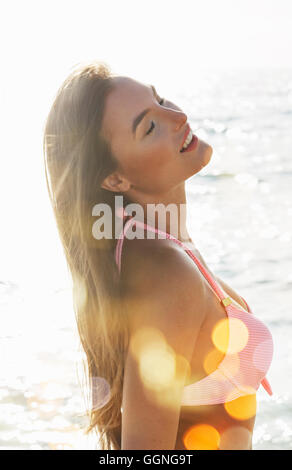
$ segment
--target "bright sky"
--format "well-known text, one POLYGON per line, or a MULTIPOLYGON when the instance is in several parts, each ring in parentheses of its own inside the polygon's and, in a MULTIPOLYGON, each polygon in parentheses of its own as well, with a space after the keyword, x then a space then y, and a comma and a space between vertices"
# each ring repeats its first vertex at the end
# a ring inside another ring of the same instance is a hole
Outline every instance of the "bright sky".
POLYGON ((200 68, 251 67, 292 67, 292 0, 286 0, 139 0, 35 0, 10 0, 2 4, 0 24, 1 55, 0 122, 2 132, 0 168, 0 212, 2 221, 0 255, 10 270, 4 275, 12 278, 19 271, 27 272, 27 261, 37 249, 43 254, 38 263, 46 263, 54 246, 49 242, 52 238, 48 197, 44 182, 42 151, 41 147, 43 123, 53 96, 62 81, 76 63, 94 59, 106 61, 115 73, 131 76, 142 81, 155 84, 156 88, 166 94, 168 89, 187 83, 193 86, 200 68), (40 239, 41 226, 49 220, 47 238, 40 239), (25 250, 27 259, 22 259, 25 250))

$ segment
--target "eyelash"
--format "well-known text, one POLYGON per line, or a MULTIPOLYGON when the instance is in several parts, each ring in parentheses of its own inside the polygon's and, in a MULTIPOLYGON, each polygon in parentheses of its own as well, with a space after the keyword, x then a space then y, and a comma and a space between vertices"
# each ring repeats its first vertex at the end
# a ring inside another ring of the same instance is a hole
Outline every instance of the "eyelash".
MULTIPOLYGON (((151 121, 151 125, 149 129, 146 134, 147 135, 149 135, 151 133, 155 126, 154 125, 153 121, 151 121)), ((160 105, 164 105, 163 104, 165 100, 163 97, 159 102, 160 105)))

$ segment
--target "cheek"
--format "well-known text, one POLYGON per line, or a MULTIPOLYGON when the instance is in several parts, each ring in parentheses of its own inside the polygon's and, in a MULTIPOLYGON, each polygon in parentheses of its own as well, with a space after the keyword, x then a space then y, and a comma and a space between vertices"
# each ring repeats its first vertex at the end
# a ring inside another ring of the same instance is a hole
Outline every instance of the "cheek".
POLYGON ((133 154, 131 157, 124 161, 125 172, 130 175, 131 174, 132 176, 141 174, 145 176, 151 174, 152 178, 156 175, 152 173, 159 171, 159 169, 164 167, 170 164, 172 158, 170 146, 160 143, 158 143, 143 151, 138 154, 133 154))
POLYGON ((145 167, 145 171, 151 170, 154 171, 154 170, 159 172, 159 170, 170 166, 173 162, 173 149, 171 146, 169 141, 160 141, 155 144, 144 154, 142 163, 145 167))
POLYGON ((121 164, 120 166, 123 172, 135 186, 146 189, 150 185, 152 189, 157 186, 159 188, 164 185, 164 181, 171 179, 174 174, 177 174, 177 162, 175 158, 173 146, 168 139, 165 139, 154 142, 145 149, 136 154, 135 152, 120 159, 121 164))

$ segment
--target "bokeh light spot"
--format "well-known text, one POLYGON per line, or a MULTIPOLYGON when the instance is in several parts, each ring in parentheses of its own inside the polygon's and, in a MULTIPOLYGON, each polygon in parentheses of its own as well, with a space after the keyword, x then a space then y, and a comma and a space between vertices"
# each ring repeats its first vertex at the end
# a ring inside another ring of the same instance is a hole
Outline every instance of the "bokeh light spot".
POLYGON ((213 330, 212 335, 212 339, 213 343, 217 349, 225 354, 227 353, 234 354, 240 352, 246 345, 248 341, 249 336, 247 327, 241 320, 236 318, 232 318, 228 319, 227 318, 217 322, 213 330))
POLYGON ((219 364, 223 359, 225 357, 224 353, 223 353, 216 348, 213 348, 205 357, 203 365, 205 371, 207 375, 209 375, 215 370, 216 370, 219 364))
POLYGON ((151 327, 143 327, 138 329, 132 337, 130 345, 132 354, 138 361, 145 350, 164 350, 166 347, 166 342, 164 337, 162 333, 158 329, 151 327))
POLYGON ((94 410, 99 409, 106 405, 108 402, 111 396, 110 386, 106 379, 102 377, 92 377, 92 409, 94 410))
POLYGON ((256 402, 256 392, 253 388, 249 387, 244 387, 252 394, 245 395, 234 400, 224 403, 224 407, 227 413, 233 418, 239 420, 246 420, 251 418, 255 416, 256 412, 257 403, 256 402))
MULTIPOLYGON (((182 355, 176 353, 175 358, 175 376, 170 379, 168 386, 163 389, 163 393, 159 393, 159 389, 155 396, 155 400, 156 404, 169 410, 174 409, 181 405, 181 389, 185 382, 189 380, 191 372, 189 361, 182 355)), ((152 393, 149 399, 153 400, 153 396, 152 393)), ((164 384, 167 385, 167 382, 164 384)), ((153 389, 150 391, 153 392, 153 389)))
POLYGON ((246 428, 242 426, 236 425, 238 426, 232 426, 228 428, 223 432, 221 433, 220 438, 220 450, 246 450, 250 449, 252 435, 250 431, 246 428))
POLYGON ((212 333, 212 340, 215 347, 221 352, 225 354, 227 353, 229 338, 229 324, 228 319, 225 319, 218 321, 214 327, 212 333))
POLYGON ((201 424, 193 426, 187 430, 183 437, 184 447, 189 450, 216 450, 219 448, 220 436, 219 432, 213 426, 206 424, 201 424))
POLYGON ((133 335, 130 346, 133 354, 136 358, 139 364, 139 369, 141 378, 145 386, 153 390, 157 391, 170 386, 174 382, 176 371, 176 356, 172 348, 167 343, 163 334, 158 329, 150 327, 142 327, 133 335))
POLYGON ((171 382, 174 380, 176 367, 175 355, 170 348, 160 349, 155 349, 145 348, 140 357, 140 371, 141 377, 145 385, 152 389, 157 390, 170 386, 171 382))

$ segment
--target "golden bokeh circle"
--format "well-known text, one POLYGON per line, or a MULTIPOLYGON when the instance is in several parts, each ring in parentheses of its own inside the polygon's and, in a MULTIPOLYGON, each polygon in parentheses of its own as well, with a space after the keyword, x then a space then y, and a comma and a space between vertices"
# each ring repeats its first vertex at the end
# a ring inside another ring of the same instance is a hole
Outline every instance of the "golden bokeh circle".
POLYGON ((183 442, 186 449, 191 450, 218 450, 219 446, 220 439, 220 435, 216 428, 208 424, 199 424, 193 426, 187 430, 183 437, 183 442))
POLYGON ((251 418, 256 415, 257 402, 256 401, 256 391, 251 387, 246 387, 247 391, 252 392, 250 393, 238 398, 231 401, 224 402, 224 407, 227 413, 233 418, 240 421, 246 420, 251 418))
POLYGON ((223 352, 220 351, 216 348, 214 348, 205 356, 203 364, 204 369, 207 375, 209 375, 218 368, 218 366, 225 356, 223 352))
POLYGON ((176 368, 176 364, 175 355, 171 348, 159 349, 155 349, 145 348, 145 350, 141 352, 139 363, 140 375, 145 386, 154 390, 159 390, 166 387, 169 387, 175 378, 176 368))
POLYGON ((229 353, 234 354, 240 352, 246 345, 248 341, 249 334, 246 325, 240 319, 234 318, 227 318, 221 320, 217 322, 213 329, 212 334, 212 340, 215 347, 221 352, 225 354, 229 353))

